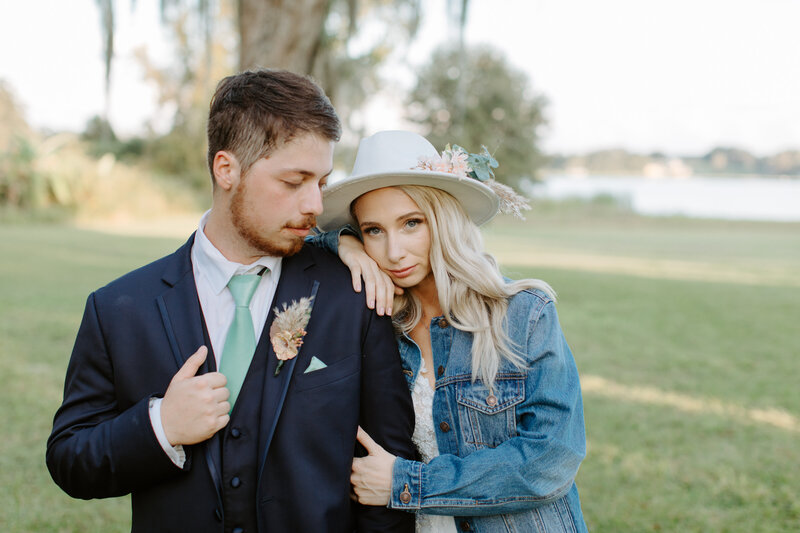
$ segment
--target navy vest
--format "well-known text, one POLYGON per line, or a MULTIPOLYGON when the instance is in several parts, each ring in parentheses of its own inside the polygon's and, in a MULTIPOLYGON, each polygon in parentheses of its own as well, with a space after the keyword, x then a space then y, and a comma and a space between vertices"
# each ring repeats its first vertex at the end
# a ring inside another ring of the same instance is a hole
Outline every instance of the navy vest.
MULTIPOLYGON (((267 378, 266 374, 269 340, 268 329, 266 324, 231 415, 231 419, 228 425, 209 443, 218 442, 221 473, 221 497, 223 504, 222 512, 217 514, 217 518, 223 520, 225 532, 247 533, 258 531, 257 522, 257 483, 259 475, 258 469, 260 461, 259 442, 262 399, 267 378)), ((204 323, 204 332, 207 337, 207 331, 204 323)), ((205 342, 210 346, 208 337, 205 342)))

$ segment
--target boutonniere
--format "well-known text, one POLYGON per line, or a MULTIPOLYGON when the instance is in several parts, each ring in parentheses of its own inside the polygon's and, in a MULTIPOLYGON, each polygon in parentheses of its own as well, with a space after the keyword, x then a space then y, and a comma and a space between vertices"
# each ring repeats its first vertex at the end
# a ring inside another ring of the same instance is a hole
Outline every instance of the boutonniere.
POLYGON ((273 376, 278 376, 286 360, 292 359, 297 355, 307 331, 305 329, 310 319, 312 308, 313 297, 302 297, 298 302, 293 300, 291 305, 282 304, 283 310, 274 307, 275 316, 269 331, 271 343, 276 356, 279 361, 273 376))

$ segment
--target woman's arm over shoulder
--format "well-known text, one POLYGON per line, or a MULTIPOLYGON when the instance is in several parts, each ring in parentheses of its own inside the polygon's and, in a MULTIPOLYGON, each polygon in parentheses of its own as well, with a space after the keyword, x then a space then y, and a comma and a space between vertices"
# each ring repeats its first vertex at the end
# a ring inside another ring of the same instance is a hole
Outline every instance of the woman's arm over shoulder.
POLYGON ((402 290, 395 287, 390 277, 380 269, 376 262, 367 254, 356 230, 351 225, 345 225, 337 230, 306 237, 306 242, 320 248, 336 254, 350 271, 353 289, 356 293, 362 291, 362 280, 368 308, 375 310, 379 316, 390 315, 395 294, 401 294, 402 290))
POLYGON ((334 254, 338 255, 339 239, 341 235, 351 235, 358 238, 358 233, 351 225, 347 224, 337 229, 325 232, 315 233, 306 237, 305 242, 328 251, 334 254))
MULTIPOLYGON (((545 504, 561 497, 570 490, 579 466, 585 455, 585 434, 581 393, 576 365, 561 329, 553 300, 542 291, 524 291, 513 298, 509 308, 509 333, 512 339, 527 350, 524 355, 527 365, 521 385, 524 390, 524 399, 515 406, 516 435, 494 447, 482 447, 464 456, 442 455, 431 460, 428 464, 398 459, 394 465, 391 507, 415 510, 420 509, 427 513, 453 515, 487 515, 525 510, 545 504)), ((470 424, 472 413, 458 420, 458 424, 470 424)), ((481 431, 477 428, 466 428, 467 433, 481 431)), ((470 387, 484 387, 479 382, 470 387)), ((458 410, 467 408, 459 403, 458 410)), ((460 441, 461 447, 470 445, 460 441)))

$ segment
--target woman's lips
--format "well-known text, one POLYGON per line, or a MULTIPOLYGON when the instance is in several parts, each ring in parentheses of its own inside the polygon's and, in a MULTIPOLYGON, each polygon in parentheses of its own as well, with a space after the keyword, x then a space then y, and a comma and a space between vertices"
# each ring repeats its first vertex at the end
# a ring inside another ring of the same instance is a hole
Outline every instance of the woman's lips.
POLYGON ((416 264, 411 266, 403 269, 397 270, 388 270, 394 277, 400 278, 404 278, 410 275, 416 267, 416 264))

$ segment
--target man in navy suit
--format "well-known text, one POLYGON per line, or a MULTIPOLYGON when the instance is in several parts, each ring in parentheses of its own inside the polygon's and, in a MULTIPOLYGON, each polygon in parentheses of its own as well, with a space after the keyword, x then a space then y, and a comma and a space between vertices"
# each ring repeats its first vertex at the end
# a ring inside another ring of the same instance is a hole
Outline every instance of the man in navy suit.
POLYGON ((340 122, 324 92, 309 79, 284 71, 261 70, 228 77, 220 83, 210 106, 208 160, 213 182, 212 206, 186 244, 172 254, 117 279, 89 296, 67 371, 64 398, 47 445, 47 465, 55 482, 71 496, 88 499, 132 494, 132 532, 306 532, 411 531, 414 515, 382 508, 356 506, 350 499, 349 475, 359 425, 394 455, 412 457, 413 412, 389 319, 372 312, 351 288, 349 272, 334 256, 303 243, 322 209, 321 188, 331 171, 333 147, 340 134, 340 122), (275 310, 307 297, 313 305, 298 354, 280 364, 271 340, 275 310), (238 379, 226 369, 230 336, 252 318, 251 348, 238 379), (242 303, 229 285, 236 276, 253 280, 249 303, 242 303))

